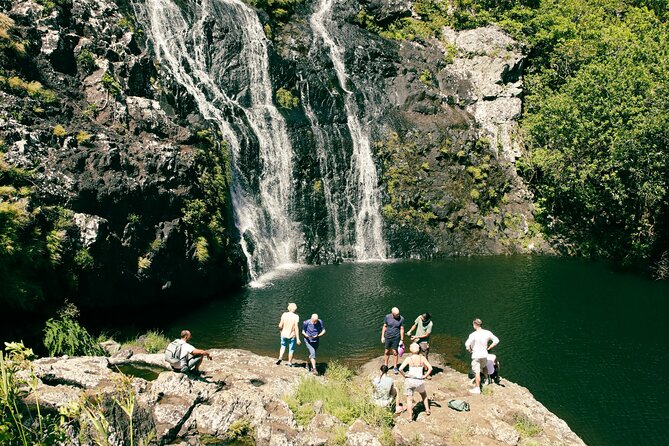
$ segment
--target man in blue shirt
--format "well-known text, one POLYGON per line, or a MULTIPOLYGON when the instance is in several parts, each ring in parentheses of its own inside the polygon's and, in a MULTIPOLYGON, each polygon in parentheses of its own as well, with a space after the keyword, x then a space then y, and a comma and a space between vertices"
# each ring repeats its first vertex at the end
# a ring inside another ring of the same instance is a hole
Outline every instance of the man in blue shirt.
POLYGON ((319 375, 316 366, 316 351, 319 345, 319 338, 325 334, 324 324, 317 314, 312 314, 311 319, 305 320, 303 324, 302 334, 304 338, 306 347, 309 351, 309 357, 311 370, 315 375, 319 375))
POLYGON ((398 364, 398 352, 397 352, 400 342, 402 342, 404 337, 404 319, 397 307, 393 307, 390 314, 386 315, 384 321, 381 336, 381 342, 385 344, 384 361, 384 365, 388 365, 389 355, 392 353, 395 359, 394 371, 395 375, 399 373, 398 364))

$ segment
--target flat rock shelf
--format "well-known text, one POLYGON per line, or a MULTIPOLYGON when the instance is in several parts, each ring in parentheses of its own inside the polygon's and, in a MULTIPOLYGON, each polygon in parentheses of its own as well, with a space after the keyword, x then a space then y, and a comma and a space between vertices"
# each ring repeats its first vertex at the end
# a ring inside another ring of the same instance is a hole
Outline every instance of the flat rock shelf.
MULTIPOLYGON (((206 375, 197 378, 169 371, 162 354, 121 353, 112 358, 100 357, 44 358, 33 362, 38 380, 39 403, 43 410, 54 410, 87 397, 97 397, 99 401, 113 400, 118 384, 117 365, 165 369, 152 382, 138 377, 131 377, 131 386, 136 394, 136 404, 133 419, 139 435, 155 432, 159 444, 201 445, 216 439, 224 439, 231 426, 247 423, 254 442, 259 445, 323 445, 332 443, 337 435, 349 445, 379 445, 389 443, 381 428, 368 425, 359 419, 348 426, 316 406, 315 416, 307 426, 300 426, 285 399, 294 394, 303 379, 328 380, 323 376, 312 378, 302 361, 295 367, 277 366, 274 359, 235 349, 213 349, 211 361, 205 360, 202 369, 206 375)), ((471 380, 467 376, 444 365, 439 355, 431 355, 435 370, 426 387, 432 401, 430 417, 419 409, 414 422, 410 422, 406 414, 396 417, 391 432, 394 444, 451 445, 584 445, 583 441, 571 431, 565 422, 550 412, 523 387, 502 379, 501 385, 486 386, 482 395, 470 395, 471 380), (448 408, 448 401, 454 398, 467 400, 472 407, 470 412, 458 412, 448 408)), ((375 358, 359 368, 352 381, 369 382, 377 374, 383 358, 375 358)), ((401 387, 402 377, 391 375, 401 387)))

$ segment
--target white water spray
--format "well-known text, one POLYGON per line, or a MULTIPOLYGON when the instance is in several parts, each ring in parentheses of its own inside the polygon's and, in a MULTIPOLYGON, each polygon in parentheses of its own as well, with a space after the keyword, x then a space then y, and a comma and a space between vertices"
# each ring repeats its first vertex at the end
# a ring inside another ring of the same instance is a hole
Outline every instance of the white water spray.
POLYGON ((387 250, 382 233, 383 222, 380 213, 380 193, 378 189, 378 178, 371 152, 369 130, 366 124, 359 119, 359 109, 353 91, 348 88, 348 77, 346 73, 343 54, 344 50, 329 33, 328 26, 335 25, 331 19, 333 0, 319 0, 314 12, 310 18, 310 24, 316 40, 320 39, 327 48, 341 89, 345 92, 345 106, 347 114, 347 122, 353 145, 353 152, 351 158, 350 174, 347 180, 346 193, 352 195, 354 190, 356 197, 351 204, 355 209, 355 256, 359 260, 385 259, 387 250))
POLYGON ((236 223, 242 237, 242 246, 247 258, 251 280, 279 265, 298 262, 297 244, 301 237, 298 225, 289 216, 294 193, 292 185, 293 153, 284 120, 272 102, 273 91, 269 76, 269 66, 266 37, 255 12, 239 0, 203 0, 195 7, 193 23, 189 23, 178 6, 170 0, 145 0, 148 31, 153 41, 158 58, 174 77, 194 98, 203 116, 216 122, 232 153, 233 173, 232 197, 236 223), (241 68, 224 66, 226 45, 210 45, 207 41, 207 27, 210 21, 217 23, 230 23, 241 36, 238 60, 246 74, 246 84, 239 96, 231 99, 224 89, 226 70, 241 68), (258 158, 254 163, 259 172, 247 172, 241 167, 247 136, 240 131, 246 126, 250 128, 258 142, 258 158))

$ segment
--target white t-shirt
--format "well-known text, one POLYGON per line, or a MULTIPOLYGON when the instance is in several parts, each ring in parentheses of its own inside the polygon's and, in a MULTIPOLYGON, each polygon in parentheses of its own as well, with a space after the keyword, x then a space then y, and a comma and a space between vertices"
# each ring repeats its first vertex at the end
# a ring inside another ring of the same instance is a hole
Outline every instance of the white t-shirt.
POLYGON ((290 312, 284 312, 281 317, 281 322, 283 323, 281 331, 281 336, 285 338, 294 338, 297 334, 295 328, 299 322, 299 317, 296 313, 290 312))
POLYGON ((192 353, 195 349, 195 347, 188 343, 182 340, 182 344, 180 352, 180 359, 184 359, 188 357, 188 355, 192 353))
POLYGON ((479 359, 486 358, 488 354, 487 346, 490 340, 494 343, 499 343, 499 339, 489 331, 484 329, 480 329, 475 331, 469 335, 469 337, 465 343, 465 347, 469 349, 471 346, 472 352, 471 359, 479 359))

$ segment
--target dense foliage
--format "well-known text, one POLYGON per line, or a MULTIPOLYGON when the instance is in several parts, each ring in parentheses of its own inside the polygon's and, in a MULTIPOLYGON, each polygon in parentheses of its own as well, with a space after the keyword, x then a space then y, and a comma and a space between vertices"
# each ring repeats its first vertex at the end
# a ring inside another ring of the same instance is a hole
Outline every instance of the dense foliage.
POLYGON ((52 318, 47 321, 44 330, 44 344, 48 351, 50 356, 60 356, 64 355, 75 356, 99 356, 104 355, 104 351, 97 341, 85 328, 81 326, 77 320, 79 313, 76 307, 72 304, 66 303, 63 309, 61 309, 57 318, 52 318))
MULTIPOLYGON (((359 24, 388 38, 417 40, 441 37, 442 27, 469 28, 496 22, 524 44, 528 54, 525 76, 526 95, 522 126, 528 155, 519 162, 520 171, 535 193, 539 211, 537 218, 558 247, 568 253, 611 257, 629 263, 645 260, 658 262, 655 268, 658 277, 667 271, 669 244, 669 99, 669 38, 667 1, 661 0, 513 0, 503 2, 486 0, 417 0, 413 6, 414 16, 399 18, 388 24, 377 23, 363 8, 357 16, 359 24)), ((447 59, 452 59, 454 49, 446 43, 447 59)))
POLYGON ((96 396, 75 401, 60 406, 57 413, 42 413, 40 409, 40 384, 33 365, 34 353, 19 342, 5 343, 5 352, 0 350, 0 444, 8 446, 43 446, 59 444, 71 444, 75 437, 80 444, 110 445, 110 440, 114 439, 120 444, 144 446, 155 443, 155 432, 142 433, 134 424, 137 410, 136 397, 131 378, 120 373, 114 383, 114 391, 104 397, 96 396), (37 404, 29 404, 30 400, 37 404))

